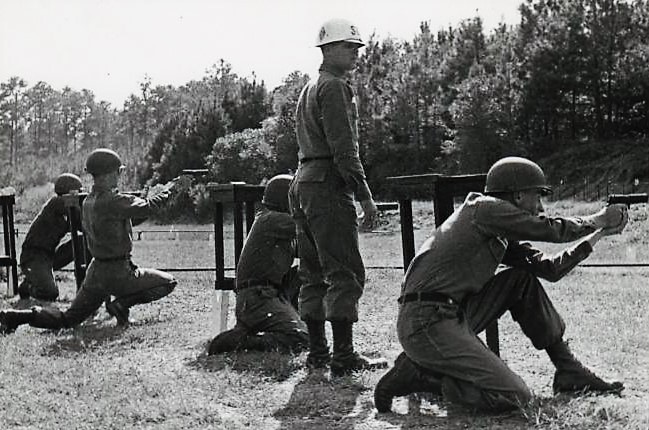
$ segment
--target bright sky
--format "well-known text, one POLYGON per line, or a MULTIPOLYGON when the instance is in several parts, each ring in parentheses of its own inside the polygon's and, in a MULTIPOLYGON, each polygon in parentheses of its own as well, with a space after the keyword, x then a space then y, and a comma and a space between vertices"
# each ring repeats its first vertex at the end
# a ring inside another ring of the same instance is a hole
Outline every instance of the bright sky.
POLYGON ((106 100, 119 109, 130 93, 138 93, 139 84, 147 74, 155 85, 180 85, 202 78, 209 67, 224 58, 239 76, 252 78, 253 72, 270 90, 279 85, 288 74, 296 70, 313 75, 321 60, 319 49, 313 47, 320 24, 329 18, 344 17, 356 23, 365 39, 374 31, 382 38, 389 36, 409 40, 416 34, 422 21, 429 21, 433 31, 479 15, 487 33, 500 22, 517 25, 519 18, 518 6, 523 0, 200 0, 0 0, 0 82, 6 82, 10 76, 19 76, 32 86, 42 79, 59 91, 66 85, 78 91, 85 88, 94 92, 96 100, 106 100))

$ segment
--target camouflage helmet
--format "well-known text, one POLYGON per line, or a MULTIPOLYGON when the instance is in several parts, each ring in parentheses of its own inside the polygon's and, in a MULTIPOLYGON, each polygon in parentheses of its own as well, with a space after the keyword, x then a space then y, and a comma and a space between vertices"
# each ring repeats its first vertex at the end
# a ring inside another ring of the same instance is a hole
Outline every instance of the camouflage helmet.
POLYGON ((86 171, 92 175, 95 176, 103 175, 120 169, 123 165, 120 157, 115 151, 105 148, 100 148, 91 152, 86 161, 86 171))
POLYGON ((520 157, 505 157, 494 163, 487 173, 485 188, 485 193, 509 192, 521 191, 535 189, 539 190, 545 194, 550 194, 552 191, 550 186, 548 186, 543 170, 535 163, 527 159, 520 157))
POLYGON ((290 184, 293 179, 293 176, 286 174, 281 174, 273 177, 267 184, 263 195, 262 204, 270 209, 287 213, 289 212, 288 193, 290 184))
POLYGON ((64 173, 59 175, 55 181, 54 190, 57 195, 69 194, 71 190, 80 190, 82 186, 81 179, 77 175, 70 173, 64 173))

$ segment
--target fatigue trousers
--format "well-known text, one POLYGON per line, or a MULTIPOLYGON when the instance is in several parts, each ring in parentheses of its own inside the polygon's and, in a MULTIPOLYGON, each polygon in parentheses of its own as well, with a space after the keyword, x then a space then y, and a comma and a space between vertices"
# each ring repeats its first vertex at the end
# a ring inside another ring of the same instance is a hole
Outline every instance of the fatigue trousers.
POLYGON ((401 305, 397 323, 399 339, 407 356, 425 372, 429 371, 441 380, 442 391, 447 400, 483 410, 498 411, 512 409, 526 404, 531 398, 531 393, 525 382, 482 342, 476 335, 509 310, 513 318, 520 326, 523 332, 537 349, 544 349, 562 338, 565 326, 538 279, 530 273, 520 269, 507 269, 495 275, 478 294, 470 297, 461 307, 438 302, 411 302, 401 305))
POLYGON ((63 312, 55 308, 36 308, 30 325, 35 327, 51 329, 69 328, 78 325, 100 308, 106 299, 112 295, 119 302, 127 308, 137 304, 142 304, 157 300, 169 294, 176 287, 176 280, 170 275, 159 270, 139 268, 129 260, 110 261, 104 262, 93 259, 88 267, 85 279, 70 307, 63 312))
POLYGON ((275 350, 286 351, 298 351, 308 346, 308 331, 306 325, 300 318, 297 311, 287 298, 283 296, 279 290, 272 286, 253 286, 238 291, 235 310, 237 322, 233 328, 220 334, 212 341, 214 350, 220 352, 243 350, 271 351, 275 350))
POLYGON ((59 290, 56 284, 53 271, 61 269, 73 261, 72 242, 69 240, 60 244, 56 249, 53 258, 50 253, 40 249, 32 248, 23 248, 21 256, 21 270, 25 277, 25 282, 27 283, 30 296, 38 299, 49 300, 55 300, 59 294, 59 290))
POLYGON ((292 215, 296 223, 298 250, 302 283, 299 299, 299 310, 302 320, 358 322, 358 302, 363 292, 365 280, 365 271, 359 248, 357 215, 352 193, 339 182, 298 182, 294 179, 289 192, 289 197, 292 215))

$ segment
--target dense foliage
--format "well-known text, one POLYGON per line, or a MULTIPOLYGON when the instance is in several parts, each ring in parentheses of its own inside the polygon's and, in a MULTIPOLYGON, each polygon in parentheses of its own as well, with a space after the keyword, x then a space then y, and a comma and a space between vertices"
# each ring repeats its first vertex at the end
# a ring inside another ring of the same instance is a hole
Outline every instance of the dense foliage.
MULTIPOLYGON (((604 141, 639 142, 649 135, 649 6, 648 0, 526 0, 520 5, 521 21, 517 26, 501 25, 486 34, 479 16, 435 32, 425 21, 412 41, 370 36, 351 80, 358 94, 360 108, 361 154, 373 189, 380 197, 386 176, 429 172, 464 173, 483 171, 500 156, 515 154, 540 159, 578 147, 604 141)), ((140 85, 140 94, 132 95, 119 110, 95 99, 92 91, 66 88, 59 92, 42 81, 30 86, 17 76, 0 85, 0 153, 5 163, 0 179, 19 189, 46 182, 62 170, 82 171, 84 155, 97 146, 112 146, 125 156, 129 165, 129 185, 134 188, 168 181, 186 168, 208 167, 214 179, 223 182, 239 180, 255 183, 274 174, 295 170, 297 161, 293 118, 297 97, 308 77, 297 71, 287 76, 281 86, 269 92, 263 82, 238 77, 223 59, 200 79, 180 87, 154 86, 147 76, 140 85)))

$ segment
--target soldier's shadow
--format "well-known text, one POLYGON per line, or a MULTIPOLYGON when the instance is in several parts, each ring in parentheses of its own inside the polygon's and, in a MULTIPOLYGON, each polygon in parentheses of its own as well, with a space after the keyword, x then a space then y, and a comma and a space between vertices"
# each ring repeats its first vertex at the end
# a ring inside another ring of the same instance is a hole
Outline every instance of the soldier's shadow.
POLYGON ((122 342, 124 336, 125 328, 113 325, 108 325, 98 322, 91 322, 75 328, 56 331, 44 331, 43 335, 50 333, 57 333, 57 339, 45 349, 42 354, 47 356, 54 355, 59 355, 67 353, 82 353, 98 349, 108 343, 122 342))
POLYGON ((198 356, 189 359, 184 363, 188 366, 197 370, 208 372, 215 372, 223 370, 227 368, 237 372, 250 372, 259 373, 273 380, 280 382, 284 381, 294 374, 298 369, 302 367, 304 361, 299 354, 272 351, 268 352, 245 351, 225 353, 211 356, 207 355, 206 351, 208 343, 201 347, 202 351, 198 356))
POLYGON ((280 423, 279 430, 296 430, 308 428, 328 428, 340 430, 349 429, 355 429, 357 424, 365 420, 373 412, 373 406, 370 401, 359 404, 360 394, 368 388, 348 377, 331 381, 325 373, 317 372, 308 373, 304 371, 305 375, 296 384, 289 400, 283 408, 275 412, 274 416, 280 423))

